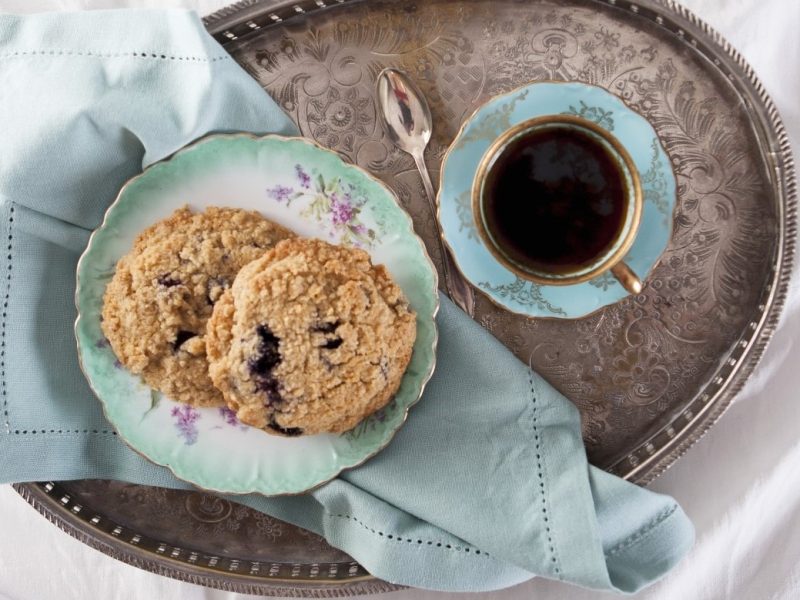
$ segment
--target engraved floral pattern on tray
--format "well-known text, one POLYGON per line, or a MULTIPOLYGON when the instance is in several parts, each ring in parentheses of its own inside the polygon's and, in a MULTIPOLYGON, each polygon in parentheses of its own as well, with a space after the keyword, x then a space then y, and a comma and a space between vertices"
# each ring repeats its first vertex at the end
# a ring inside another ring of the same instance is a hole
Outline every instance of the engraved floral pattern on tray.
MULTIPOLYGON (((710 378, 722 354, 731 348, 758 303, 776 248, 774 207, 766 200, 768 180, 748 148, 753 144, 735 95, 719 93, 725 83, 708 79, 701 65, 675 45, 657 43, 661 33, 650 23, 631 24, 615 17, 614 9, 591 8, 580 2, 557 6, 546 3, 505 5, 499 10, 490 2, 421 5, 383 3, 361 10, 348 9, 347 18, 338 20, 334 9, 308 27, 275 27, 270 35, 236 45, 232 53, 300 125, 302 132, 371 170, 393 187, 414 219, 417 230, 431 242, 434 229, 412 160, 392 147, 377 123, 372 91, 376 74, 387 65, 402 68, 415 79, 429 99, 434 117, 434 138, 427 157, 433 173, 461 122, 486 99, 534 80, 578 80, 605 87, 652 123, 669 154, 678 180, 678 199, 672 242, 642 293, 578 321, 527 323, 527 319, 499 311, 479 296, 475 318, 579 405, 584 419, 584 435, 592 461, 606 466, 673 418, 710 378)), ((660 183, 643 174, 645 185, 657 204, 660 183)), ((576 113, 606 120, 614 116, 591 114, 592 107, 575 106, 576 113)), ((429 252, 439 261, 437 246, 429 242, 429 252)))

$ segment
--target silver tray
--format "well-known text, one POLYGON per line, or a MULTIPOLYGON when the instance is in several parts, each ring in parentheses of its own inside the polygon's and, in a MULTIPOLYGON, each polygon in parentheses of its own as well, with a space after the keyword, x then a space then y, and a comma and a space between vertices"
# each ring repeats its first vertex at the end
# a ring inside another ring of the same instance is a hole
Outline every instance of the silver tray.
MULTIPOLYGON (((721 416, 758 361, 776 325, 787 290, 796 231, 796 185, 788 139, 773 103, 743 58, 705 24, 671 0, 527 0, 429 0, 424 3, 359 0, 307 0, 287 3, 246 0, 208 17, 205 24, 236 60, 273 95, 307 135, 376 174, 398 193, 435 261, 439 259, 432 218, 411 158, 391 148, 376 121, 373 87, 376 74, 388 65, 409 71, 431 101, 435 125, 427 160, 433 174, 462 120, 487 98, 536 79, 578 80, 604 86, 652 122, 672 158, 680 189, 674 235, 665 256, 650 277, 644 292, 588 317, 571 321, 532 320, 505 312, 477 294, 476 319, 578 405, 582 413, 584 437, 591 462, 639 484, 647 484, 683 454, 721 416)), ((397 589, 376 579, 318 537, 235 504, 198 492, 170 491, 115 482, 85 481, 19 485, 18 491, 52 521, 71 534, 114 557, 158 573, 223 589, 272 595, 337 596, 397 589)))

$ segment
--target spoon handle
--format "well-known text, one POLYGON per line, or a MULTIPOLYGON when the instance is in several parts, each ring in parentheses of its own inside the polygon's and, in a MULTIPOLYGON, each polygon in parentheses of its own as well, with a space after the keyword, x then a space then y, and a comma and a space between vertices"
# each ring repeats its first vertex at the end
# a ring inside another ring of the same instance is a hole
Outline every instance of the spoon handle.
MULTIPOLYGON (((420 173, 424 188, 430 205, 435 217, 436 216, 435 193, 429 173, 423 157, 421 153, 414 153, 413 158, 420 173)), ((438 220, 436 224, 438 226, 438 220)))
POLYGON ((418 168, 433 216, 437 237, 442 258, 442 263, 446 288, 451 299, 465 312, 471 317, 474 316, 474 294, 472 288, 465 279, 456 265, 448 247, 444 244, 438 219, 435 194, 428 170, 421 153, 416 153, 412 155, 418 168))

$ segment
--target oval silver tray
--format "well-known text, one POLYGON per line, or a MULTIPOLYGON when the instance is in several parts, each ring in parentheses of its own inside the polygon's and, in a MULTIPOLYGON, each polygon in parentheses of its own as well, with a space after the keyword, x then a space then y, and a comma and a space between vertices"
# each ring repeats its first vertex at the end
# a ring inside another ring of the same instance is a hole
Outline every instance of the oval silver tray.
MULTIPOLYGON (((531 320, 505 312, 477 293, 476 319, 578 405, 583 415, 583 434, 592 463, 640 484, 647 484, 683 454, 721 416, 758 361, 776 325, 788 285, 796 226, 796 184, 787 136, 775 108, 750 67, 716 32, 671 0, 577 0, 516 2, 512 0, 430 0, 424 3, 345 0, 308 0, 276 3, 246 0, 206 18, 206 26, 234 57, 298 123, 303 133, 376 174, 399 194, 436 262, 439 258, 432 218, 411 158, 393 149, 377 123, 373 87, 376 74, 387 65, 403 68, 416 80, 431 102, 435 126, 427 161, 433 174, 462 120, 487 98, 533 80, 578 80, 604 86, 650 120, 671 156, 679 185, 674 235, 666 253, 642 293, 588 317, 571 321, 531 320)), ((176 578, 234 591, 287 596, 340 596, 397 589, 372 577, 348 556, 328 546, 321 538, 224 500, 197 492, 171 491, 116 482, 82 481, 18 485, 16 489, 54 523, 88 544, 131 564, 176 578)))

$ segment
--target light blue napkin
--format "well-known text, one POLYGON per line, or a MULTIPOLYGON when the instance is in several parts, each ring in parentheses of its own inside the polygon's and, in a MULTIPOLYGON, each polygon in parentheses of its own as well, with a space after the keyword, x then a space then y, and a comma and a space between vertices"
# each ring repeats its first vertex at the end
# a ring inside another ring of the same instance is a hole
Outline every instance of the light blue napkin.
MULTIPOLYGON (((89 236, 125 179, 208 131, 294 132, 294 127, 265 93, 207 36, 197 16, 187 12, 114 11, 27 17, 0 16, 0 217, 3 245, 0 284, 3 306, 0 328, 0 482, 85 478, 112 478, 159 486, 186 487, 162 468, 150 464, 119 442, 78 369, 72 326, 75 263, 89 236)), ((508 586, 539 575, 593 588, 632 592, 659 578, 678 562, 693 543, 693 528, 675 500, 637 487, 587 465, 576 408, 471 320, 443 298, 437 370, 424 395, 391 445, 374 459, 311 494, 289 498, 238 497, 234 500, 320 533, 384 580, 441 590, 488 590, 508 586)))

